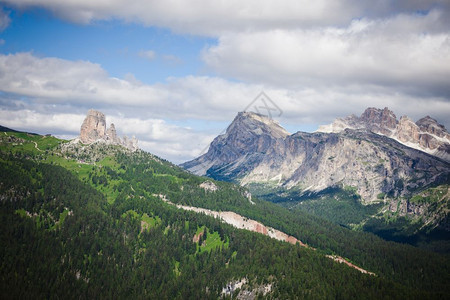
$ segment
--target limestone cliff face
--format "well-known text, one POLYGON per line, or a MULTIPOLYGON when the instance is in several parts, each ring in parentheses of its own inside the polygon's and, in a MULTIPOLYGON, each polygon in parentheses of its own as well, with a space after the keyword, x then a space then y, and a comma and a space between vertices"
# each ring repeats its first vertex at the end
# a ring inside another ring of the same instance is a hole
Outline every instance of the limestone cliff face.
POLYGON ((107 140, 111 141, 113 143, 118 143, 120 140, 117 135, 116 128, 115 130, 115 126, 112 122, 111 124, 107 131, 106 132, 106 136, 107 140))
MULTIPOLYGON (((240 113, 228 128, 225 134, 217 137, 211 144, 208 152, 200 157, 181 166, 199 175, 207 175, 214 178, 235 181, 243 185, 251 183, 266 183, 288 189, 297 187, 304 191, 320 191, 332 186, 350 186, 356 188, 364 203, 378 201, 377 196, 384 193, 392 197, 406 196, 415 189, 448 180, 450 172, 450 164, 425 153, 401 144, 393 139, 366 129, 346 129, 336 133, 308 133, 300 132, 290 135, 276 123, 265 117, 251 113, 240 113)), ((395 130, 398 126, 395 116, 385 109, 381 113, 370 111, 362 118, 366 120, 376 120, 387 130, 395 130)), ((405 136, 413 136, 417 125, 409 122, 405 117, 400 122, 405 136)), ((356 121, 355 117, 349 117, 356 121)))
POLYGON ((420 136, 420 132, 419 128, 411 119, 406 116, 400 117, 400 121, 397 127, 397 136, 398 140, 404 143, 415 143, 419 140, 420 136))
POLYGON ((360 116, 359 121, 365 125, 364 127, 374 132, 383 134, 388 136, 392 134, 392 131, 396 129, 398 123, 395 114, 387 108, 385 108, 382 110, 374 108, 369 108, 360 116))
POLYGON ((115 125, 111 123, 110 128, 106 129, 106 119, 104 114, 98 111, 92 109, 89 110, 85 119, 82 124, 80 132, 79 140, 85 144, 90 144, 96 142, 103 142, 116 145, 120 145, 125 147, 132 151, 138 150, 138 141, 134 136, 132 139, 128 139, 126 136, 122 139, 117 136, 115 125))
POLYGON ((296 138, 303 141, 305 155, 298 158, 298 152, 293 152, 292 157, 301 162, 291 176, 286 178, 284 185, 288 187, 297 186, 307 190, 318 191, 334 186, 348 186, 355 187, 363 202, 367 203, 378 200, 378 195, 383 193, 391 197, 408 196, 410 192, 423 186, 445 181, 450 171, 450 165, 424 153, 404 146, 389 138, 363 130, 347 130, 339 134, 323 135, 320 141, 314 140, 316 134, 298 133, 289 138, 296 138))
POLYGON ((368 108, 359 118, 353 115, 345 118, 339 118, 329 125, 320 126, 318 132, 329 132, 339 133, 346 129, 366 129, 372 132, 386 136, 396 140, 405 145, 428 153, 450 162, 450 136, 445 127, 429 116, 421 119, 415 123, 406 116, 401 117, 399 121, 397 121, 395 114, 387 108, 382 109, 368 108))
POLYGON ((279 148, 280 144, 289 133, 276 122, 266 117, 254 113, 246 112, 240 112, 227 129, 225 134, 218 136, 211 144, 208 152, 194 161, 185 163, 184 167, 199 175, 206 175, 209 169, 228 164, 237 164, 235 168, 228 171, 235 172, 234 177, 239 177, 247 171, 260 163, 266 152, 279 148))
POLYGON ((429 116, 427 116, 417 121, 417 125, 422 132, 425 132, 436 136, 442 138, 446 139, 450 139, 450 134, 446 131, 445 127, 429 116))
POLYGON ((105 115, 99 111, 89 110, 85 119, 81 127, 80 136, 80 140, 84 143, 88 144, 104 138, 106 133, 106 124, 105 115))

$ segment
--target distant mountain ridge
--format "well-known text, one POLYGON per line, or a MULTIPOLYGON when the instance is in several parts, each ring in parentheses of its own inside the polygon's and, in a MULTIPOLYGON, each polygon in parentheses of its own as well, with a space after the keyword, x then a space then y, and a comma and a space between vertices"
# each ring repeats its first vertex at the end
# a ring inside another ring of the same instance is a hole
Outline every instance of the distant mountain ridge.
POLYGON ((450 162, 450 136, 445 127, 429 116, 422 118, 415 123, 407 116, 403 116, 398 120, 393 112, 387 108, 382 109, 372 108, 367 108, 360 117, 353 115, 343 118, 336 119, 332 124, 319 126, 318 132, 332 133, 339 133, 346 129, 367 129, 375 133, 383 135, 392 138, 405 145, 428 153, 450 162))
MULTIPOLYGON (((278 190, 285 191, 280 193, 292 198, 292 192, 302 195, 321 192, 331 188, 354 190, 362 204, 384 203, 385 209, 405 215, 424 216, 435 225, 445 221, 448 214, 446 206, 450 196, 448 191, 441 195, 437 204, 421 202, 411 203, 404 202, 421 193, 426 199, 428 194, 421 191, 450 182, 450 163, 440 158, 408 146, 387 135, 394 132, 401 138, 403 132, 393 113, 387 109, 381 110, 369 109, 360 117, 351 117, 330 128, 337 132, 318 132, 312 133, 298 132, 291 135, 275 121, 265 116, 249 112, 239 113, 223 135, 216 137, 205 154, 180 166, 198 175, 205 175, 215 179, 231 181, 250 187, 256 184, 265 191, 278 190), (439 211, 438 215, 431 211, 439 211)), ((418 141, 431 140, 445 141, 448 134, 443 126, 437 125, 435 121, 428 117, 423 119, 415 125, 421 129, 418 141), (430 133, 421 133, 425 130, 430 133)), ((434 149, 441 149, 448 144, 443 143, 434 149)), ((402 118, 404 124, 406 119, 402 118)))
MULTIPOLYGON (((368 129, 345 129, 335 133, 326 133, 320 132, 312 133, 298 132, 291 135, 275 121, 265 116, 250 112, 242 112, 237 115, 224 134, 217 137, 211 144, 208 152, 196 159, 181 165, 197 175, 207 175, 217 179, 236 181, 243 185, 251 183, 265 183, 289 188, 298 187, 305 191, 319 191, 335 185, 354 186, 365 203, 378 201, 378 195, 384 193, 395 197, 408 195, 410 191, 445 179, 450 170, 449 164, 424 152, 400 144, 395 140, 373 132, 368 129)), ((382 114, 372 128, 386 131, 396 126, 395 117, 387 110, 383 110, 389 114, 382 114)), ((368 110, 363 119, 374 120, 372 112, 368 110)))

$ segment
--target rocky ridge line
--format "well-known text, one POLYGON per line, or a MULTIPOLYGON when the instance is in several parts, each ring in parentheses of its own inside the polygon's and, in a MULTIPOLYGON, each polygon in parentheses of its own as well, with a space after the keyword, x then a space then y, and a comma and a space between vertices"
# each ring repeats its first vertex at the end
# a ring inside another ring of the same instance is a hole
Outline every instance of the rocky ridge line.
MULTIPOLYGON (((450 170, 448 162, 426 153, 406 146, 382 134, 366 129, 346 129, 338 133, 326 133, 318 132, 312 133, 298 132, 290 135, 275 122, 264 116, 249 112, 239 113, 227 129, 226 133, 217 137, 210 145, 208 152, 197 158, 180 166, 197 175, 206 175, 214 179, 233 181, 243 186, 256 183, 270 188, 274 186, 288 190, 295 187, 304 193, 319 192, 331 187, 354 188, 356 193, 361 196, 360 202, 364 204, 377 203, 385 200, 385 196, 390 199, 411 196, 413 192, 431 185, 447 182, 450 170)), ((380 115, 377 110, 369 110, 362 116, 363 120, 374 120, 372 128, 391 132, 397 125, 394 114, 387 109, 380 115)))
POLYGON ((366 129, 372 132, 386 136, 393 139, 409 147, 417 149, 450 162, 450 136, 445 127, 429 116, 422 118, 416 122, 412 120, 407 116, 403 116, 398 120, 394 113, 386 107, 385 109, 367 108, 360 117, 353 115, 343 118, 336 119, 332 124, 320 126, 317 132, 332 133, 339 133, 347 129, 366 129))

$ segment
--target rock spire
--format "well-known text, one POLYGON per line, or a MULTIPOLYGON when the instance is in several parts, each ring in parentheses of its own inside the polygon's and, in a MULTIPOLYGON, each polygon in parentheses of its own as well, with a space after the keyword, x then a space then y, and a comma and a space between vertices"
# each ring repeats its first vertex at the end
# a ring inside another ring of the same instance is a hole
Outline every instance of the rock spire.
POLYGON ((105 115, 101 112, 90 109, 88 112, 86 117, 82 124, 80 134, 80 140, 84 143, 88 144, 96 141, 96 140, 104 138, 106 134, 106 122, 105 115))
POLYGON ((106 127, 106 120, 105 115, 101 112, 91 109, 87 112, 87 115, 82 124, 81 127, 79 139, 82 143, 86 144, 90 144, 96 142, 104 142, 109 144, 120 145, 125 147, 132 151, 136 151, 138 149, 138 140, 134 136, 130 139, 125 136, 123 139, 118 138, 115 126, 112 122, 108 130, 106 127))

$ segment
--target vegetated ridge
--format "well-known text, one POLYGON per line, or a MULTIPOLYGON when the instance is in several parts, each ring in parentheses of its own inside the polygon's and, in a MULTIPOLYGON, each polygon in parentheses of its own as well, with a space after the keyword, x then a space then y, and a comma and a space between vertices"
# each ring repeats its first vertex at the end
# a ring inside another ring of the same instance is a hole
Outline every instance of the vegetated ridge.
POLYGON ((0 294, 5 298, 129 298, 192 299, 225 297, 228 286, 240 286, 230 295, 263 295, 274 298, 356 298, 363 295, 368 298, 443 298, 450 294, 448 287, 450 261, 446 256, 383 240, 371 234, 351 231, 300 211, 294 212, 251 196, 246 188, 193 175, 162 159, 140 150, 132 151, 121 146, 107 143, 72 143, 49 136, 40 136, 6 129, 0 136, 0 198, 1 240, 0 294), (165 202, 157 195, 164 195, 174 204, 208 209, 219 212, 229 211, 278 230, 306 243, 317 250, 275 240, 261 234, 235 228, 211 216, 179 209, 165 202), (374 272, 378 276, 370 276, 329 259, 325 255, 345 257, 351 263, 374 272))

